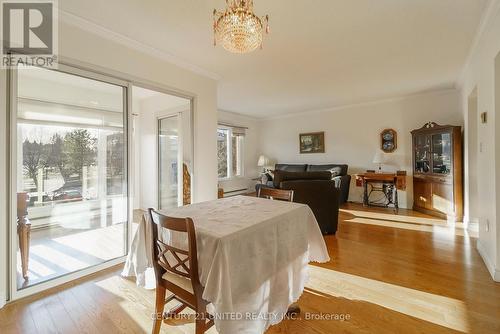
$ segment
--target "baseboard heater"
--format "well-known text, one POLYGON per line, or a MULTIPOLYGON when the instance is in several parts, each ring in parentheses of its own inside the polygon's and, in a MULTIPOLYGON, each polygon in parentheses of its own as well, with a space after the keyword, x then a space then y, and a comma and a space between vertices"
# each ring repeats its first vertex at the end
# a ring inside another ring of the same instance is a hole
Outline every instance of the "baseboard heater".
POLYGON ((232 190, 230 191, 224 192, 224 197, 230 197, 239 195, 244 194, 248 192, 248 189, 246 188, 242 189, 232 190))

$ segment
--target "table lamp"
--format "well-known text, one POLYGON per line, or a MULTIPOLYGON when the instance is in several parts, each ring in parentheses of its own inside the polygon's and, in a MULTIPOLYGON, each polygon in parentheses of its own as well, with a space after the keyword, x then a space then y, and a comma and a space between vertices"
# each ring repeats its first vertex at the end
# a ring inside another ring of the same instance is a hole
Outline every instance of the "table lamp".
POLYGON ((268 158, 264 155, 260 155, 259 159, 258 160, 258 167, 262 167, 263 168, 262 173, 264 173, 266 172, 266 168, 269 164, 269 158, 268 158))
POLYGON ((378 169, 377 173, 382 173, 382 165, 385 161, 385 157, 382 151, 378 150, 377 151, 373 159, 373 163, 378 165, 378 169))

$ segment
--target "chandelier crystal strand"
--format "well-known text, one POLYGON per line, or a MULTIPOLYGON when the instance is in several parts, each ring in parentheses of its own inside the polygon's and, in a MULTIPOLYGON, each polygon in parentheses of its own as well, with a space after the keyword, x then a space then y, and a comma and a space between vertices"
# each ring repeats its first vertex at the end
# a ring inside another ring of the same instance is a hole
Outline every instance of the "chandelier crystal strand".
POLYGON ((227 50, 234 53, 246 53, 251 52, 258 48, 262 48, 263 42, 263 33, 269 33, 268 15, 260 18, 253 13, 253 0, 226 0, 227 8, 223 11, 214 10, 214 23, 213 27, 214 31, 214 45, 220 44, 227 50))

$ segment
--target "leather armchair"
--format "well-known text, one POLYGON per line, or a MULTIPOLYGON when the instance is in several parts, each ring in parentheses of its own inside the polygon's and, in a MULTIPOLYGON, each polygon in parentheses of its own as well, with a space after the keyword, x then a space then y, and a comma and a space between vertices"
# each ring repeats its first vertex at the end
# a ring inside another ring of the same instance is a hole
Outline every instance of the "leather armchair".
POLYGON ((274 184, 275 188, 290 190, 294 190, 294 202, 301 203, 308 205, 313 212, 323 234, 335 234, 337 230, 338 222, 340 189, 336 185, 336 181, 331 179, 331 171, 299 172, 276 171, 275 174, 274 184))
POLYGON ((340 190, 335 186, 335 182, 332 180, 289 180, 281 182, 280 189, 294 190, 294 202, 306 204, 310 207, 313 212, 323 234, 335 234, 338 226, 339 200, 340 190))
POLYGON ((340 204, 348 202, 349 191, 351 179, 351 175, 348 174, 348 165, 344 164, 335 164, 317 165, 313 165, 309 164, 311 165, 307 165, 306 169, 308 172, 321 171, 329 171, 337 175, 333 178, 336 182, 337 187, 340 188, 340 204))

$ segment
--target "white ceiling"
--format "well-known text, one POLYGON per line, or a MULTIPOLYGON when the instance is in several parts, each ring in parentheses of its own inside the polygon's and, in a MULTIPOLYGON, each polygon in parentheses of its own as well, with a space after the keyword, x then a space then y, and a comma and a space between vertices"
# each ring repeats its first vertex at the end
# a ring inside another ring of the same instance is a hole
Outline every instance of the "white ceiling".
POLYGON ((126 0, 59 0, 59 6, 63 10, 159 50, 219 76, 218 93, 218 105, 220 109, 261 117, 326 108, 453 87, 466 61, 487 0, 254 0, 256 15, 270 14, 271 34, 265 38, 264 50, 245 55, 230 54, 220 47, 213 48, 212 13, 214 8, 223 9, 225 0, 126 0))

